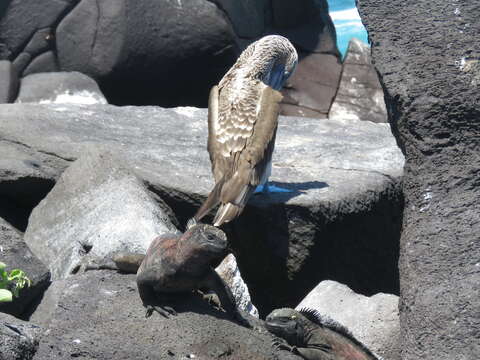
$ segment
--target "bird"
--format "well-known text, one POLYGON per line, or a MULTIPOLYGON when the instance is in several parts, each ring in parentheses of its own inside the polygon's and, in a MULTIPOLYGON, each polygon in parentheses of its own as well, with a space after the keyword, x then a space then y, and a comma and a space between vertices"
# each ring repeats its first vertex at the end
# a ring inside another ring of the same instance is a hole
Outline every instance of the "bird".
POLYGON ((215 185, 205 201, 187 226, 191 226, 199 221, 220 203, 212 224, 217 227, 234 219, 240 214, 258 185, 264 185, 264 191, 268 192, 267 182, 271 171, 271 160, 275 141, 280 103, 282 99, 280 90, 287 79, 292 75, 298 62, 298 56, 294 47, 288 39, 279 35, 265 36, 249 45, 241 54, 238 59, 217 85, 213 86, 209 94, 208 109, 208 142, 207 147, 211 162, 215 185))

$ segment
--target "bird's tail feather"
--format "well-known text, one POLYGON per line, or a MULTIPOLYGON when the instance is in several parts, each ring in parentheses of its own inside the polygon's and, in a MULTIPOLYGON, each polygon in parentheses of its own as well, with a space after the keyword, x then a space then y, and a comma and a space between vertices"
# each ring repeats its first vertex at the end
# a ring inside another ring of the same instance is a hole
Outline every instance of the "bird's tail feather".
POLYGON ((222 204, 221 206, 218 210, 214 219, 213 224, 213 225, 217 227, 222 225, 222 224, 230 221, 235 218, 242 212, 243 208, 243 206, 239 206, 231 203, 226 203, 228 204, 222 204))
POLYGON ((220 196, 222 188, 224 181, 222 178, 214 187, 203 204, 201 206, 193 218, 195 222, 199 221, 210 212, 210 210, 216 206, 220 201, 220 196))

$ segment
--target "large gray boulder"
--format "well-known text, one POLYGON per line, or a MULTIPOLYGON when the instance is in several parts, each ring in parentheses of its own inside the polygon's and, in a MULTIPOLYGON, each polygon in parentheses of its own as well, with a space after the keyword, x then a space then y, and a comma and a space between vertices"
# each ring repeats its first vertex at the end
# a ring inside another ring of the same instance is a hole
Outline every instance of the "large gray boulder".
POLYGON ((357 39, 351 39, 343 62, 341 80, 333 103, 330 108, 328 116, 331 119, 356 119, 365 121, 382 122, 388 122, 387 113, 384 98, 383 90, 380 83, 375 69, 371 62, 370 49, 368 45, 357 39))
POLYGON ((122 275, 109 271, 91 271, 52 284, 31 320, 44 328, 42 341, 34 359, 62 359, 80 356, 93 359, 110 359, 114 358, 127 359, 215 359, 220 358, 239 359, 275 359, 274 350, 271 345, 272 338, 263 328, 261 332, 243 327, 237 324, 224 312, 217 310, 194 294, 184 296, 174 304, 178 314, 167 319, 156 313, 149 318, 145 318, 145 310, 138 295, 135 275, 122 275))
POLYGON ((28 360, 32 359, 38 347, 42 331, 41 328, 28 322, 22 321, 11 316, 0 312, 0 359, 5 360, 15 360, 19 359, 24 360, 28 360))
POLYGON ((49 73, 36 73, 22 77, 19 93, 15 102, 22 103, 65 103, 88 104, 106 104, 107 102, 96 82, 88 76, 78 72, 53 72, 49 73))
MULTIPOLYGON (((273 192, 269 195, 255 195, 242 216, 226 228, 243 277, 250 289, 254 304, 264 313, 283 305, 295 306, 319 281, 328 278, 343 282, 356 291, 370 294, 382 291, 392 293, 398 291, 397 255, 402 199, 400 189, 404 161, 387 125, 360 121, 349 122, 281 117, 273 163, 272 183, 288 192, 273 192)), ((141 179, 172 208, 182 228, 198 208, 213 186, 206 144, 207 134, 207 110, 191 108, 166 109, 150 107, 118 107, 107 105, 91 105, 87 106, 14 104, 0 106, 0 150, 14 148, 20 162, 26 157, 35 157, 41 165, 58 171, 53 180, 76 158, 82 155, 93 144, 106 147, 124 157, 125 166, 132 168, 141 179)), ((13 160, 5 164, 4 172, 9 174, 9 185, 19 165, 13 160)), ((26 233, 36 235, 30 227, 26 233)), ((0 177, 0 190, 5 182, 0 177)), ((93 173, 90 169, 80 175, 93 173)))
POLYGON ((7 265, 6 271, 17 269, 23 270, 31 281, 31 285, 20 290, 19 297, 14 297, 12 302, 6 303, 0 303, 0 312, 8 313, 18 317, 24 315, 28 315, 30 305, 39 299, 50 283, 50 273, 43 263, 32 253, 23 240, 23 234, 21 233, 6 221, 0 217, 0 261, 7 265))
POLYGON ((480 50, 478 38, 480 31, 480 8, 476 2, 443 1, 437 0, 424 1, 360 0, 359 7, 362 19, 368 30, 372 45, 372 57, 384 87, 389 118, 397 140, 406 155, 404 191, 406 197, 399 264, 401 289, 400 312, 402 359, 478 359, 480 352, 480 295, 480 248, 479 244, 480 222, 480 92, 478 87, 480 50))
MULTIPOLYGON (((84 261, 89 258, 103 258, 116 252, 127 251, 145 253, 151 241, 159 235, 176 232, 166 213, 159 205, 132 171, 122 165, 122 160, 107 152, 85 149, 84 154, 64 172, 52 190, 32 212, 25 236, 25 241, 33 252, 49 267, 53 279, 63 278, 77 271, 84 261)), ((165 204, 164 209, 168 208, 165 204)))
POLYGON ((354 336, 372 351, 386 360, 400 360, 400 331, 398 309, 398 296, 380 293, 369 297, 355 293, 347 286, 334 281, 326 280, 319 284, 297 305, 296 309, 308 308, 313 309, 345 326, 354 336))

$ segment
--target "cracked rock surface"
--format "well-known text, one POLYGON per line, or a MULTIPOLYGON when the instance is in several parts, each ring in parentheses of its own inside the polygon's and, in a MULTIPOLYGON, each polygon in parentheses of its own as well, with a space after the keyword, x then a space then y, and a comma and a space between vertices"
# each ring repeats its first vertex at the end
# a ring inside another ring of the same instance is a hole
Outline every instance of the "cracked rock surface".
MULTIPOLYGON (((281 305, 295 306, 305 294, 324 278, 335 279, 346 284, 356 291, 369 294, 381 291, 395 293, 398 289, 398 276, 396 267, 402 198, 400 190, 403 160, 387 125, 360 121, 346 122, 296 118, 280 118, 271 180, 276 187, 282 189, 267 195, 255 195, 239 219, 226 228, 243 277, 261 314, 281 305)), ((2 171, 9 176, 0 178, 0 189, 10 189, 27 177, 33 182, 55 181, 74 159, 79 158, 92 147, 117 153, 142 181, 173 210, 182 230, 188 218, 192 216, 213 186, 206 144, 207 133, 206 110, 193 108, 164 109, 155 107, 117 107, 109 105, 49 105, 9 104, 0 106, 0 151, 8 156, 2 160, 2 171)), ((35 193, 37 202, 47 194, 45 189, 35 193)))

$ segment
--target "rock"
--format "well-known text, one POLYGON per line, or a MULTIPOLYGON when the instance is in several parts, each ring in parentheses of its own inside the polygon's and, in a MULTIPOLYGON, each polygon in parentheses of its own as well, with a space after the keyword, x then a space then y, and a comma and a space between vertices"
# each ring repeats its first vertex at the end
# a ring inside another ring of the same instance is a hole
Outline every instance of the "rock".
POLYGON ((267 11, 267 0, 212 0, 216 5, 226 13, 228 18, 231 22, 235 31, 236 35, 242 38, 254 39, 261 36, 263 34, 266 23, 265 15, 267 11))
POLYGON ((101 91, 95 81, 89 77, 79 72, 55 72, 53 73, 39 73, 26 76, 22 79, 19 93, 16 102, 23 103, 65 103, 88 104, 106 104, 107 102, 101 91))
POLYGON ((32 359, 38 347, 41 334, 41 329, 37 326, 24 321, 19 320, 7 314, 0 313, 0 359, 10 360, 11 359, 21 359, 28 360, 32 359))
POLYGON ((384 359, 393 360, 400 360, 400 332, 398 312, 398 296, 380 293, 369 297, 357 294, 347 286, 330 280, 325 280, 316 286, 298 305, 296 309, 308 308, 316 310, 321 314, 327 316, 343 325, 360 341, 372 351, 384 359))
POLYGON ((272 2, 273 16, 273 25, 269 28, 269 32, 279 34, 288 38, 296 46, 299 56, 299 63, 294 73, 282 91, 284 97, 281 108, 281 115, 320 118, 326 118, 339 84, 342 66, 340 54, 336 45, 335 27, 328 13, 328 5, 326 0, 294 2, 281 0, 276 0, 272 2))
POLYGON ((216 5, 208 1, 180 1, 154 0, 142 1, 108 0, 98 2, 94 0, 81 0, 77 6, 63 18, 56 30, 56 43, 60 68, 65 71, 79 71, 97 80, 111 102, 127 104, 159 104, 165 105, 184 103, 206 103, 210 87, 221 78, 236 59, 235 34, 226 16, 216 5))
MULTIPOLYGON (((253 302, 261 314, 282 306, 294 306, 322 279, 333 279, 345 283, 355 291, 366 294, 398 292, 397 254, 402 205, 401 185, 403 158, 392 136, 388 125, 359 121, 337 121, 281 117, 273 160, 272 182, 289 192, 272 192, 269 196, 255 195, 242 214, 227 231, 243 278, 248 285, 253 302)), ((117 107, 109 105, 49 105, 7 104, 0 107, 0 153, 9 148, 20 161, 27 157, 44 158, 39 165, 61 171, 94 144, 111 149, 125 158, 125 166, 131 167, 142 180, 171 207, 182 229, 214 186, 206 147, 207 131, 207 110, 191 108, 164 109, 156 107, 117 107)), ((10 184, 15 177, 18 166, 13 160, 4 164, 3 171, 9 174, 10 184)), ((0 192, 5 182, 0 176, 0 192)), ((27 168, 21 168, 21 174, 25 177, 27 168)))
POLYGON ((111 271, 90 271, 84 274, 75 276, 53 283, 32 319, 47 329, 34 359, 61 359, 81 356, 85 358, 162 359, 167 358, 184 359, 190 358, 203 359, 229 358, 234 359, 274 359, 271 336, 264 330, 260 332, 245 328, 232 321, 226 313, 217 310, 197 296, 183 296, 176 304, 178 315, 167 319, 155 313, 149 318, 145 318, 145 311, 138 294, 135 275, 121 275, 111 271))
POLYGON ((286 87, 282 90, 283 98, 281 111, 282 115, 293 116, 306 116, 318 118, 326 118, 331 104, 336 94, 342 67, 339 57, 329 54, 311 54, 299 52, 299 55, 301 59, 294 74, 288 81, 286 87))
POLYGON ((480 9, 475 2, 418 1, 414 3, 393 1, 361 0, 359 6, 362 19, 367 28, 372 45, 372 58, 384 87, 387 110, 397 140, 406 155, 404 190, 406 201, 404 214, 399 266, 401 283, 400 314, 402 359, 477 359, 480 352, 478 337, 480 333, 480 262, 479 234, 480 230, 480 189, 479 156, 480 120, 480 93, 476 81, 480 69, 470 65, 480 60, 478 42, 480 9))
POLYGON ((316 53, 331 54, 341 58, 336 43, 335 27, 328 13, 328 5, 327 0, 306 0, 299 2, 294 2, 282 0, 273 0, 272 4, 273 14, 273 23, 271 31, 287 37, 299 50, 309 53, 316 53))
POLYGON ((59 70, 58 64, 55 53, 51 50, 41 54, 34 58, 27 67, 22 74, 25 76, 30 74, 46 72, 54 72, 59 70))
POLYGON ((354 119, 366 121, 381 122, 388 122, 383 92, 375 69, 371 63, 369 46, 356 38, 352 38, 349 43, 349 46, 343 63, 341 81, 334 101, 330 109, 329 114, 329 119, 354 119))
POLYGON ((254 305, 252 304, 250 294, 247 286, 243 280, 240 273, 234 254, 229 254, 220 264, 215 270, 229 286, 235 298, 236 303, 239 308, 244 311, 248 312, 249 314, 258 318, 259 316, 258 311, 254 305))
POLYGON ((84 259, 91 258, 103 258, 116 252, 125 251, 145 253, 151 241, 159 235, 176 231, 165 213, 147 191, 141 180, 137 178, 133 172, 122 166, 123 160, 108 153, 85 149, 81 157, 64 172, 53 189, 32 212, 25 236, 25 241, 33 252, 37 256, 49 267, 53 279, 62 278, 76 272, 84 259))
POLYGON ((21 290, 18 297, 14 297, 13 301, 9 303, 0 303, 0 312, 8 313, 15 316, 19 317, 23 315, 28 311, 31 304, 39 299, 50 283, 50 273, 43 263, 36 257, 32 253, 23 241, 22 234, 0 217, 0 261, 7 265, 7 271, 14 269, 18 269, 23 270, 31 281, 31 286, 21 290))
MULTIPOLYGON (((59 17, 70 9, 76 4, 77 0, 64 0, 60 1, 40 0, 5 1, 0 7, 0 32, 2 35, 0 42, 0 59, 7 59, 12 60, 23 51, 27 43, 27 51, 46 50, 45 41, 44 30, 50 28, 57 23, 59 17)), ((39 53, 32 53, 33 56, 39 53)))
POLYGON ((0 60, 0 104, 5 103, 11 103, 15 98, 16 94, 18 90, 19 83, 17 74, 14 69, 11 62, 6 60, 0 60))

